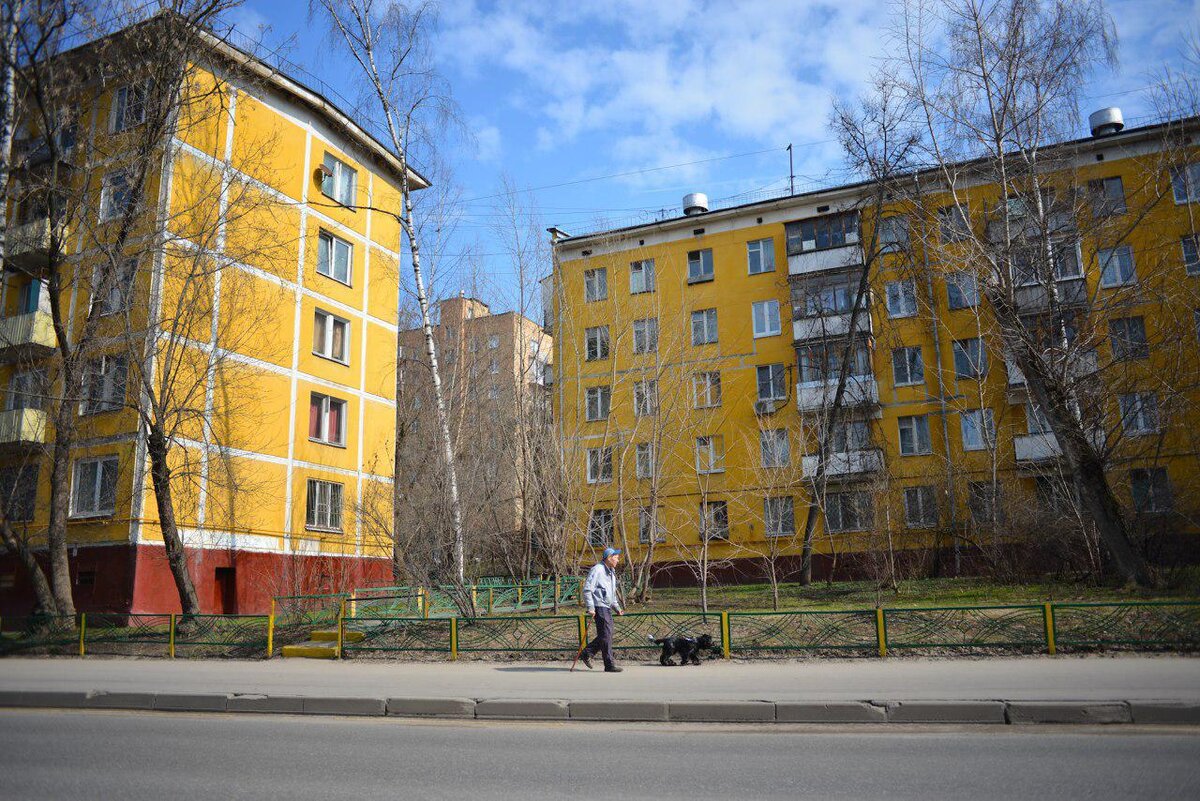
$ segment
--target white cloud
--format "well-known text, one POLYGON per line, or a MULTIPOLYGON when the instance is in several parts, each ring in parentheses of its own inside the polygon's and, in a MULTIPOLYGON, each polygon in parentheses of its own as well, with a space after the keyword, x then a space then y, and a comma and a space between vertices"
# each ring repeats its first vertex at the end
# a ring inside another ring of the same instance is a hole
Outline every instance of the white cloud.
POLYGON ((502 138, 500 130, 496 126, 477 120, 472 127, 476 143, 477 156, 480 161, 489 162, 494 162, 499 160, 502 150, 502 138))

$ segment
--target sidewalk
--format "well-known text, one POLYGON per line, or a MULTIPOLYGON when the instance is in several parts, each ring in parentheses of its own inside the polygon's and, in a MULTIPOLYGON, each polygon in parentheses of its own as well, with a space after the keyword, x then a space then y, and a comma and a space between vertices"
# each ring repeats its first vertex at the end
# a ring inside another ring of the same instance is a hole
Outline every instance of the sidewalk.
POLYGON ((0 659, 0 706, 45 706, 303 712, 545 718, 589 717, 604 712, 609 719, 781 721, 824 716, 834 722, 1019 722, 1032 715, 1030 722, 1170 722, 1200 724, 1200 658, 1172 656, 1103 656, 1050 658, 834 660, 744 663, 715 660, 693 668, 626 663, 621 675, 551 663, 482 662, 434 663, 356 661, 272 660, 268 662, 106 659, 0 659))

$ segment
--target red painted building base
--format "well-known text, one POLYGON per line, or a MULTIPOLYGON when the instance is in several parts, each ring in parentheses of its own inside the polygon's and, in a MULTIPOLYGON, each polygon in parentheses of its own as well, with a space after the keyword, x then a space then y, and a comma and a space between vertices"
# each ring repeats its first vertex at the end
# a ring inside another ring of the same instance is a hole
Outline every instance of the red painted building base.
MULTIPOLYGON (((193 550, 188 551, 188 566, 203 613, 248 614, 269 612, 273 596, 343 592, 357 587, 388 585, 392 579, 390 559, 355 557, 308 556, 231 550, 193 550)), ((76 607, 81 612, 169 613, 181 611, 178 593, 162 546, 121 544, 74 549, 71 558, 71 577, 76 607)), ((34 596, 31 582, 13 554, 0 556, 0 616, 26 615, 34 608, 34 596)))

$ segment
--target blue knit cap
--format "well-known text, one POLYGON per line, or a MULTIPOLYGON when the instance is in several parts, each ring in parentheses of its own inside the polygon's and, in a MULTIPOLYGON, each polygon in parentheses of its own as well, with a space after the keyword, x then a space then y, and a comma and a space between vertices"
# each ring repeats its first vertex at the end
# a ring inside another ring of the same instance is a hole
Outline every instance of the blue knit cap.
POLYGON ((612 547, 607 547, 603 552, 602 557, 602 561, 608 559, 610 556, 622 554, 622 550, 612 547))

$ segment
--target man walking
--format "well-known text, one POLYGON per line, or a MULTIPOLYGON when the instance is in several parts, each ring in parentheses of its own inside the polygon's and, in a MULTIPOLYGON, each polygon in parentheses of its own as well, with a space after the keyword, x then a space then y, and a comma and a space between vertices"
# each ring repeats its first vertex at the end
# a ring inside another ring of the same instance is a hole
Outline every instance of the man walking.
POLYGON ((584 585, 583 596, 587 611, 595 620, 597 635, 580 653, 579 658, 587 668, 592 668, 590 657, 598 652, 603 658, 605 672, 621 672, 622 668, 615 665, 613 658, 612 641, 613 628, 612 611, 622 616, 623 609, 617 594, 616 568, 620 561, 621 550, 610 547, 604 550, 601 561, 591 568, 584 585))

